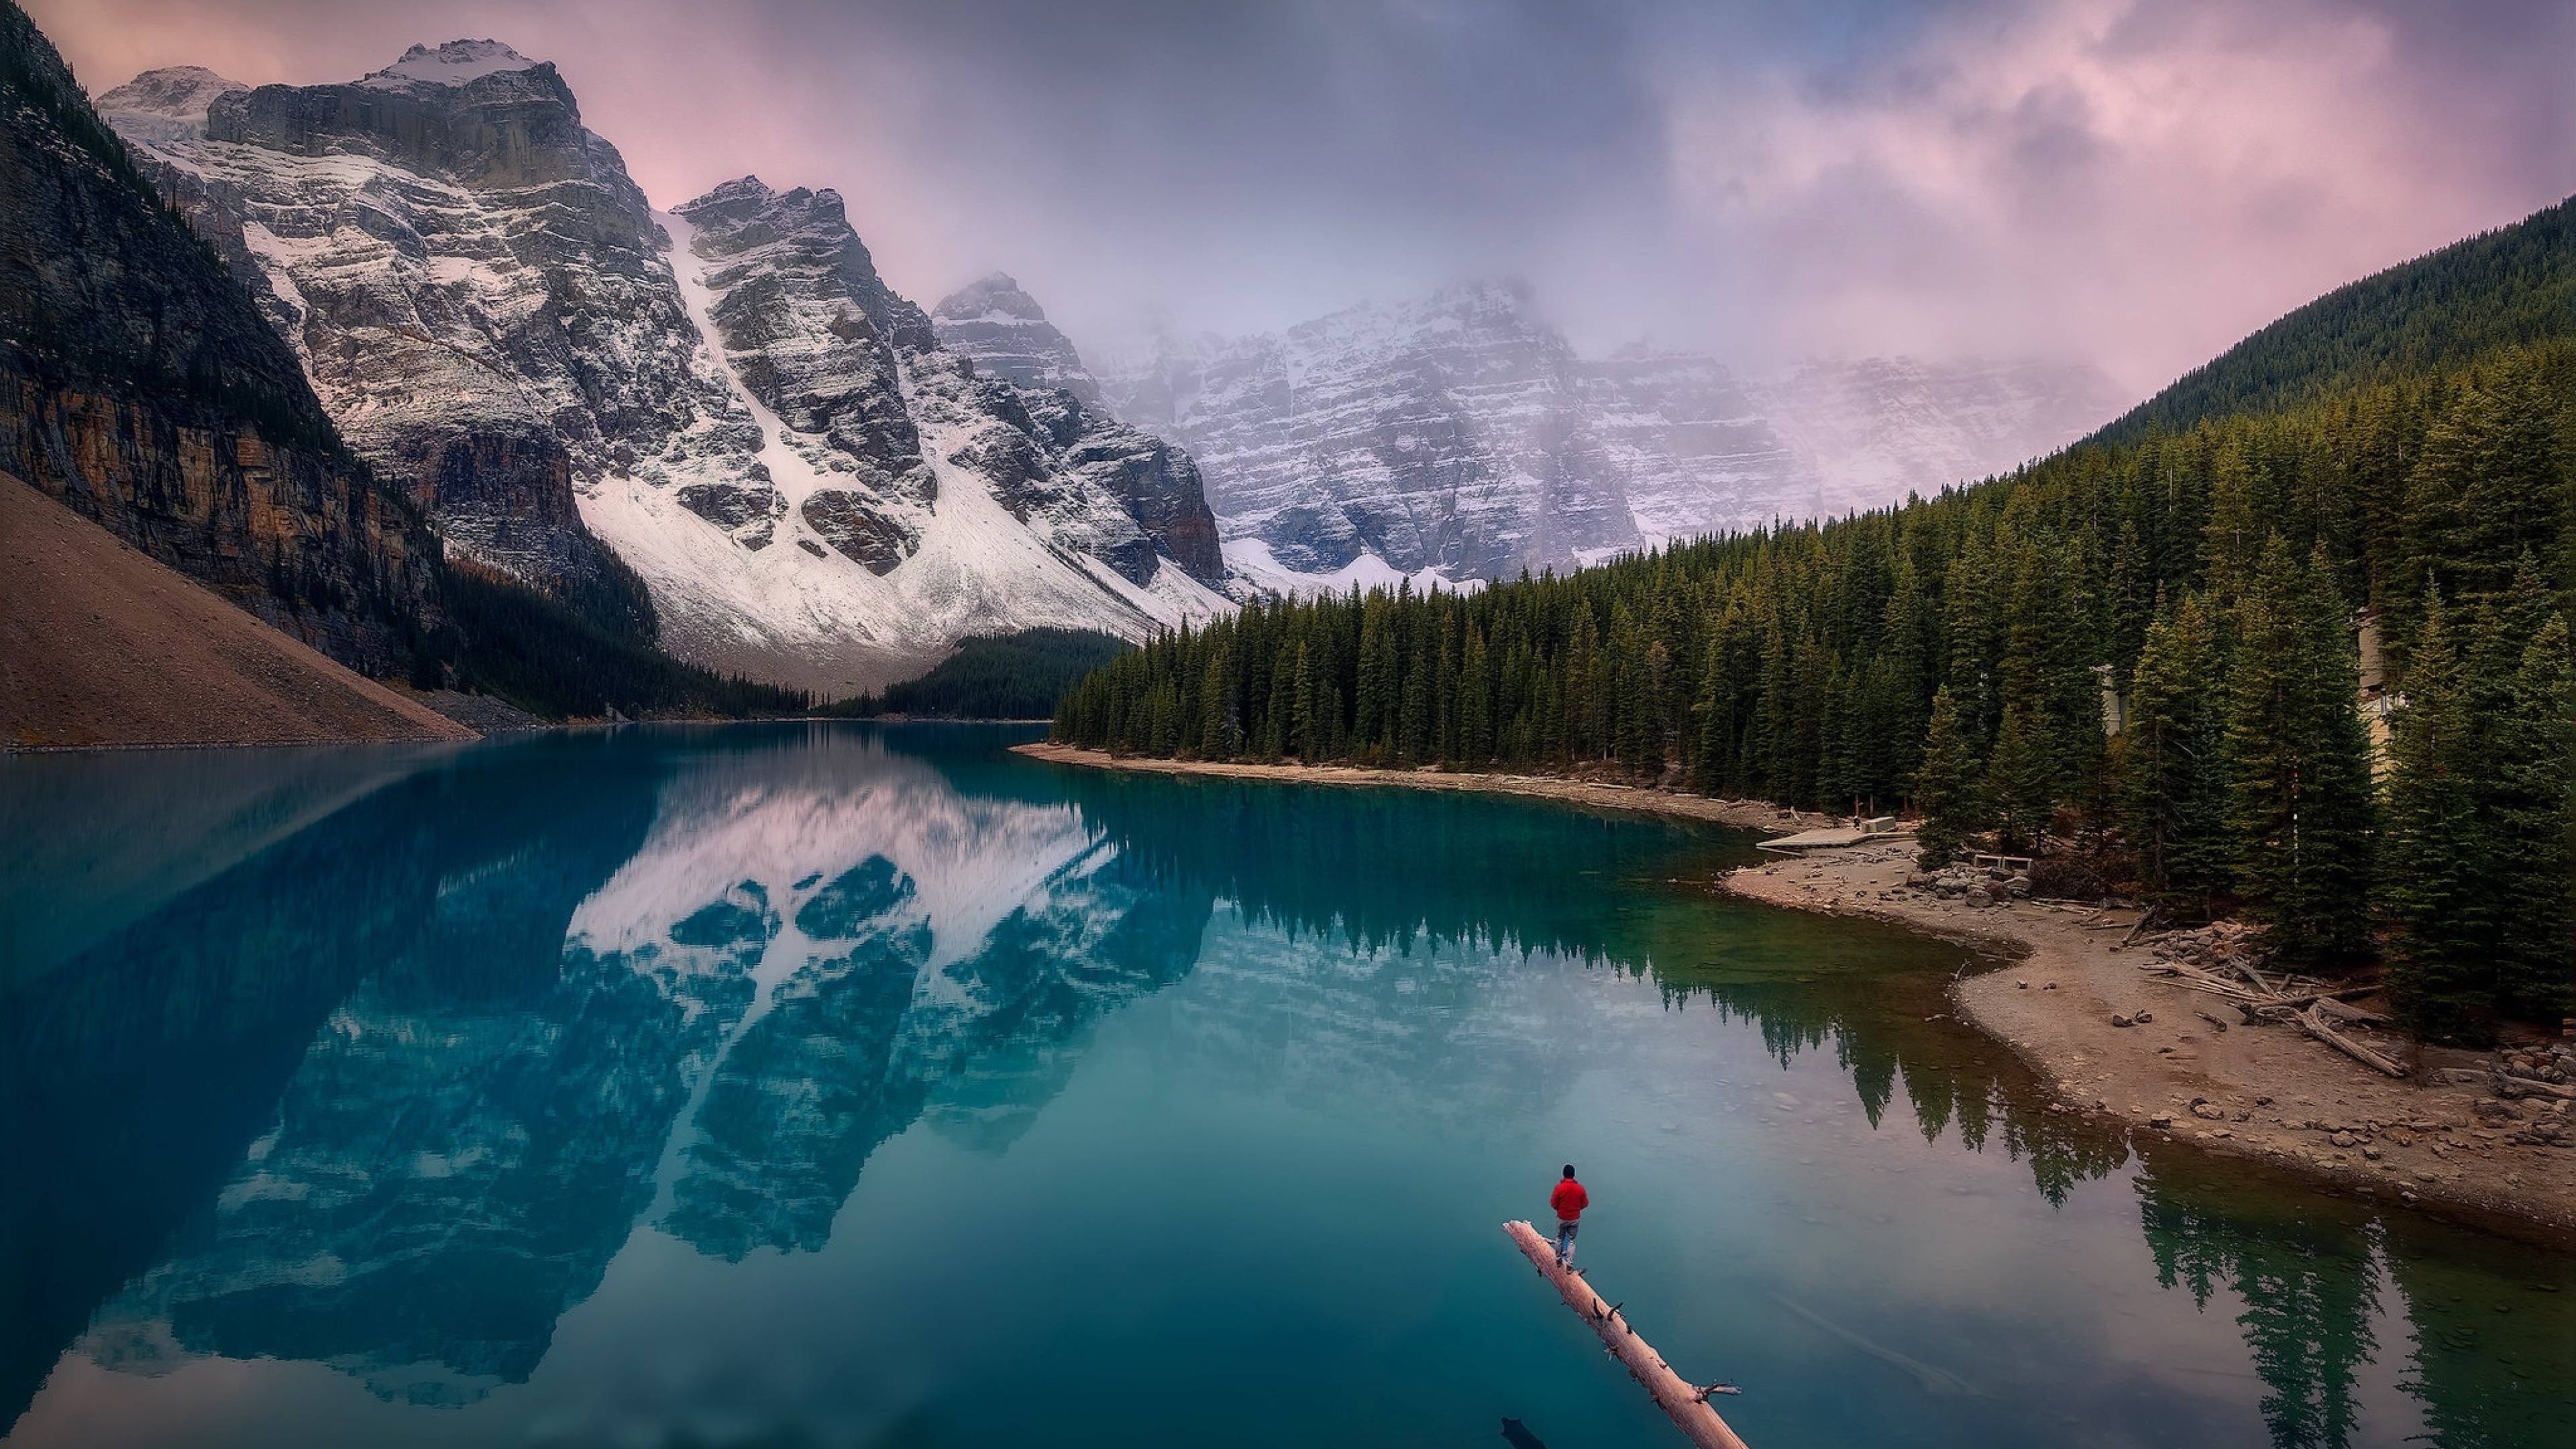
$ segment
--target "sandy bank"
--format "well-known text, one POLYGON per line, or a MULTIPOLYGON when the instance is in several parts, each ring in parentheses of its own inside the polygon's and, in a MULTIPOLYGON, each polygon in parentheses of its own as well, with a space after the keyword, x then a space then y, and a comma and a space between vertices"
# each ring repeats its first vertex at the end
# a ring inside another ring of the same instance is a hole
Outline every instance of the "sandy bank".
POLYGON ((1881 919, 1995 950, 2014 959, 2006 967, 1961 981, 1953 992, 1965 1019, 2014 1048, 2072 1109, 2113 1114, 2139 1129, 2215 1151, 2270 1160, 2363 1196, 2442 1209, 2508 1230, 2536 1225, 2550 1237, 2576 1232, 2576 1149, 2523 1140, 2548 1109, 2537 1099, 2505 1104, 2515 1116, 2481 1118, 2473 1108, 2483 1090, 2393 1079, 2371 1071, 2287 1026, 2246 1026, 2232 1005, 2141 970, 2148 944, 2120 947, 2138 913, 2029 901, 1983 908, 1904 887, 1912 866, 1910 841, 1836 851, 1737 870, 1722 883, 1733 894, 1775 905, 1881 919), (2144 1025, 2113 1027, 2110 1018, 2144 1011, 2153 1019, 2144 1025))

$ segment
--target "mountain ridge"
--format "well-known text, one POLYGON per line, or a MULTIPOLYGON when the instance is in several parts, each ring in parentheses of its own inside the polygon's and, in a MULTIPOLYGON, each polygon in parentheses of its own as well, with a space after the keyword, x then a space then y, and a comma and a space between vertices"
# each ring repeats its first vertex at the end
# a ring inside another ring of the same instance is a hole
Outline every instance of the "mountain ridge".
POLYGON ((595 621, 709 665, 833 695, 873 688, 929 666, 965 635, 1026 626, 1102 628, 1134 638, 1229 608, 1214 530, 1186 456, 1109 418, 978 375, 942 350, 925 314, 883 285, 833 191, 773 191, 750 177, 656 213, 612 145, 588 129, 556 68, 490 40, 422 46, 354 83, 242 88, 200 70, 148 72, 101 98, 175 198, 256 293, 356 446, 438 520, 452 548, 578 605, 595 621))
POLYGON ((1282 330, 1239 337, 1157 335, 1140 354, 1096 372, 1114 408, 1178 439, 1198 457, 1238 566, 1300 591, 1434 575, 1452 582, 1505 577, 1524 568, 1567 568, 1655 544, 1865 508, 2002 471, 2081 435, 2115 407, 2110 383, 2096 369, 2032 361, 1865 359, 1812 363, 1777 378, 1749 378, 1708 354, 1637 347, 1584 357, 1538 312, 1525 282, 1489 276, 1391 304, 1363 303, 1282 330))

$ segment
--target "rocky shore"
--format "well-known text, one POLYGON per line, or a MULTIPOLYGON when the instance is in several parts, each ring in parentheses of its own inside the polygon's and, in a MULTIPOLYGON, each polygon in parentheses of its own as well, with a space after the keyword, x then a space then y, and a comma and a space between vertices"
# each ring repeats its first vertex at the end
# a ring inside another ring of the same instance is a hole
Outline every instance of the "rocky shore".
POLYGON ((2376 1039, 2409 1070, 2403 1080, 2379 1073, 2288 1024, 2254 1025, 2223 999, 2185 986, 2174 968, 2204 953, 2225 930, 2132 937, 2137 910, 2027 899, 2011 880, 1985 880, 1957 892, 1915 870, 1911 840, 1895 840, 1742 868, 1721 882, 1727 892, 1768 904, 1886 920, 1988 949, 2007 963, 1953 987, 1963 1017, 2013 1048, 2053 1087, 2060 1109, 2118 1116, 2138 1131, 2283 1165, 2356 1195, 2467 1217, 2499 1231, 2557 1239, 2576 1233, 2576 1112, 2562 1092, 2576 1070, 2568 1045, 2532 1043, 2490 1055, 2419 1047, 2385 1036, 2376 1039))

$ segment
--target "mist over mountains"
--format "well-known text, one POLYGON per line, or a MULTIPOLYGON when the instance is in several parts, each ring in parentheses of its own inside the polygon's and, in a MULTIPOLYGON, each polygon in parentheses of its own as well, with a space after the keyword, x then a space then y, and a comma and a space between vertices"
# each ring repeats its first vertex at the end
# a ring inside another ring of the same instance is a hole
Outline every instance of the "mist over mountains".
POLYGON ((2122 406, 2114 384, 2088 364, 1892 358, 1810 362, 1784 374, 1747 377, 1707 354, 1634 348, 1587 359, 1542 315, 1527 285, 1503 278, 1461 283, 1405 303, 1357 306, 1275 333, 1231 338, 1160 331, 1124 348, 1099 348, 1096 368, 1011 276, 994 273, 933 309, 943 342, 1022 386, 1066 386, 1103 399, 1123 417, 1184 443, 1198 461, 1237 572, 1292 591, 1433 574, 1455 583, 1572 566, 1671 541, 1875 507, 2010 469, 2084 435, 2122 406))
POLYGON ((2120 402, 2097 372, 2035 364, 1815 363, 1783 378, 1747 378, 1698 353, 1579 355, 1516 282, 1466 282, 1405 303, 1356 306, 1271 335, 1174 337, 1096 368, 1009 276, 987 277, 924 311, 886 285, 838 194, 740 178, 662 212, 652 207, 555 67, 488 38, 414 46, 389 65, 344 85, 244 87, 198 66, 155 70, 101 95, 98 107, 250 289, 355 449, 433 514, 451 550, 578 604, 593 618, 705 664, 827 694, 873 688, 928 668, 965 636, 1031 627, 1088 628, 1134 637, 1213 617, 1235 598, 1413 576, 1459 584, 1581 564, 1666 541, 1879 504, 2018 464, 2109 418, 2120 402))

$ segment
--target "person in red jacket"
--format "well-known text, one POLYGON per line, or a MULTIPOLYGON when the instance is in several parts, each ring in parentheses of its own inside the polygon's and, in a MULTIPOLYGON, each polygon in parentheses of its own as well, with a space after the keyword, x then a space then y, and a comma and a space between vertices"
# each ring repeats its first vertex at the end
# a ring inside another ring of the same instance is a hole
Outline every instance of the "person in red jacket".
POLYGON ((1580 1215, 1589 1205, 1588 1194, 1576 1177, 1574 1165, 1566 1164, 1563 1169, 1561 1178, 1552 1191, 1550 1201, 1558 1220, 1558 1231, 1555 1243, 1556 1259, 1561 1266, 1571 1266, 1580 1215))

